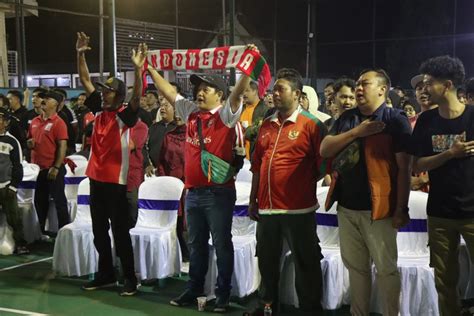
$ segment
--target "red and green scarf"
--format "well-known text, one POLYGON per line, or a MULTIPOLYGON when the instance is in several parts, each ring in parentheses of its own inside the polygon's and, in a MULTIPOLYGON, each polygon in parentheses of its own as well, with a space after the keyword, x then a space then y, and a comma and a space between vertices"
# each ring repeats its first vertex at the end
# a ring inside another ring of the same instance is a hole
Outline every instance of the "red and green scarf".
MULTIPOLYGON (((263 97, 271 81, 271 75, 270 70, 263 56, 258 52, 246 48, 246 46, 228 46, 222 47, 199 49, 170 49, 154 50, 149 52, 146 63, 152 66, 158 70, 186 70, 209 69, 222 69, 235 68, 258 82, 259 97, 263 97)), ((143 83, 146 84, 146 79, 143 83)))

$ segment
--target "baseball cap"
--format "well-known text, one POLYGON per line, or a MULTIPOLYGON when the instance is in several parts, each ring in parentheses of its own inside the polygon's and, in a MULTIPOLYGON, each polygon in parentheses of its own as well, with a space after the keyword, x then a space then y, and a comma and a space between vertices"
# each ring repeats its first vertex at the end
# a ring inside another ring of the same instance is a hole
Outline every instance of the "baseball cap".
POLYGON ((227 85, 223 79, 219 76, 199 75, 194 74, 190 76, 190 81, 193 85, 197 87, 198 86, 203 82, 221 91, 225 94, 227 89, 227 85))
POLYGON ((43 99, 47 98, 51 98, 56 100, 58 103, 58 104, 62 102, 64 98, 63 94, 62 94, 59 92, 53 90, 49 90, 49 91, 43 93, 39 93, 38 96, 43 99))
POLYGON ((416 89, 416 86, 423 81, 424 76, 421 74, 419 74, 415 76, 411 79, 411 85, 413 89, 416 89))
POLYGON ((127 89, 125 83, 121 80, 115 77, 111 77, 108 79, 103 83, 98 81, 97 85, 106 89, 114 91, 120 96, 124 96, 126 95, 126 91, 127 89))

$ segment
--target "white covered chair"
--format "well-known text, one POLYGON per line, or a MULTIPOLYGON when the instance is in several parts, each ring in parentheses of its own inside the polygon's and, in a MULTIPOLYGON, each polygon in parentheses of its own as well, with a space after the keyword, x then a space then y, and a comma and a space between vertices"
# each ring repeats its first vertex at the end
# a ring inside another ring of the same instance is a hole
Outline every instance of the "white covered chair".
POLYGON ((53 256, 53 270, 60 275, 73 276, 81 276, 95 273, 98 269, 98 255, 93 242, 94 238, 92 230, 92 222, 90 213, 89 196, 90 187, 88 177, 79 184, 77 199, 77 214, 74 221, 60 229, 56 239, 53 256))
POLYGON ((6 217, 4 213, 0 213, 0 255, 10 255, 14 252, 15 246, 15 242, 13 238, 13 232, 11 228, 8 224, 6 220, 6 217))
MULTIPOLYGON (((67 163, 65 166, 66 172, 64 180, 65 186, 65 194, 67 201, 68 210, 70 217, 71 222, 73 221, 76 215, 77 209, 77 197, 78 187, 81 181, 86 178, 85 172, 87 167, 88 160, 84 157, 79 155, 72 155, 67 157, 69 159, 73 161, 76 165, 74 173, 67 163)), ((58 222, 56 209, 53 201, 50 200, 48 215, 46 222, 46 230, 52 232, 56 232, 58 229, 58 222)))
POLYGON ((247 159, 244 159, 244 164, 240 171, 239 172, 236 177, 236 182, 247 182, 251 183, 253 174, 252 173, 250 170, 251 164, 247 159))
POLYGON ((41 238, 41 233, 36 212, 33 204, 34 202, 34 195, 36 184, 36 180, 40 170, 38 165, 29 163, 25 161, 22 162, 23 168, 23 178, 18 188, 17 195, 19 209, 22 213, 24 238, 26 242, 30 243, 41 238))
POLYGON ((70 213, 71 221, 73 221, 76 215, 77 205, 77 195, 78 189, 80 182, 86 178, 85 172, 87 167, 88 162, 86 158, 82 156, 78 155, 72 155, 67 157, 74 162, 76 166, 73 173, 70 167, 66 163, 65 188, 65 194, 68 201, 68 208, 70 213))
MULTIPOLYGON (((251 294, 257 290, 260 283, 260 275, 258 267, 258 260, 256 256, 256 223, 250 219, 247 215, 251 185, 251 182, 241 181, 236 181, 236 203, 234 211, 232 227, 232 240, 234 247, 234 270, 233 274, 231 295, 242 298, 251 294)), ((209 299, 215 297, 214 291, 217 278, 217 266, 214 248, 210 245, 209 266, 204 289, 209 299)))
POLYGON ((183 182, 177 178, 165 176, 161 177, 152 178, 142 183, 139 189, 139 212, 136 227, 130 231, 135 260, 135 268, 141 279, 162 279, 180 273, 181 265, 181 253, 177 236, 176 230, 179 202, 184 186, 183 182))

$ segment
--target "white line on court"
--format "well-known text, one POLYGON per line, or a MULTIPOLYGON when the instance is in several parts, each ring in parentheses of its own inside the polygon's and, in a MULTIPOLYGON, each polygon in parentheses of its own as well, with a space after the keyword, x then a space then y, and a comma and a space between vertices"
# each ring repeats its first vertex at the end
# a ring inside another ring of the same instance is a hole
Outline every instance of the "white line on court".
MULTIPOLYGON (((25 266, 30 265, 41 262, 50 260, 54 257, 47 257, 49 258, 45 258, 38 260, 21 264, 5 268, 1 269, 0 268, 0 272, 5 271, 11 270, 14 269, 25 266)), ((44 315, 42 314, 36 314, 39 315, 44 315)))
POLYGON ((48 314, 37 313, 33 312, 20 310, 15 309, 1 308, 0 306, 0 311, 3 311, 13 313, 26 315, 39 316, 48 316, 48 314))

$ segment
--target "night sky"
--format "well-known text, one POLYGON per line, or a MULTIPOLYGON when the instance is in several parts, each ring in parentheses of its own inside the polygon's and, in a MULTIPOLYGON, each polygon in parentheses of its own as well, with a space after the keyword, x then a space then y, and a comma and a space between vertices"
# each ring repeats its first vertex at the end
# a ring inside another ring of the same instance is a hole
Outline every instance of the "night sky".
MULTIPOLYGON (((474 76, 473 54, 474 50, 474 0, 317 0, 316 40, 317 44, 317 78, 335 78, 341 75, 356 76, 361 69, 373 66, 373 47, 370 41, 375 35, 375 66, 388 70, 394 84, 408 87, 410 78, 416 73, 421 62, 427 58, 438 55, 453 54, 453 31, 456 35, 455 53, 465 64, 467 76, 474 76), (373 34, 373 22, 374 4, 375 8, 375 34, 373 34), (455 4, 457 5, 456 24, 454 28, 455 4)), ((83 30, 91 36, 93 50, 88 57, 93 72, 98 60, 98 19, 41 11, 39 17, 29 17, 25 18, 26 28, 28 73, 67 73, 75 71, 75 31, 83 30)), ((269 39, 273 37, 275 8, 277 16, 277 67, 294 67, 304 74, 306 58, 306 34, 307 0, 236 0, 237 17, 251 34, 259 38, 269 39)), ((116 0, 116 17, 175 25, 175 0, 116 0)), ((221 20, 222 10, 222 0, 179 0, 179 25, 207 29, 216 29, 221 20)), ((97 14, 99 10, 97 0, 37 0, 40 6, 97 14)), ((210 35, 200 32, 180 31, 180 48, 200 48, 210 35)), ((8 49, 15 50, 15 36, 14 19, 8 19, 7 23, 8 49)), ((273 64, 273 43, 268 40, 262 40, 270 56, 265 56, 269 63, 273 64)))

